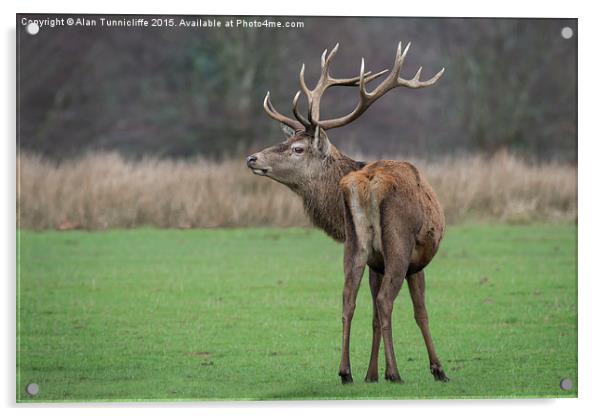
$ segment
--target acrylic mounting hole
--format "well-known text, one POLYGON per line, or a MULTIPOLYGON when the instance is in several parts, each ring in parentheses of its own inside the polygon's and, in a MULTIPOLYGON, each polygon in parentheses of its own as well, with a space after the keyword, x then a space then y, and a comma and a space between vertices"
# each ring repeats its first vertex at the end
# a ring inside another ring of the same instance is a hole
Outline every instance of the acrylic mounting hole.
POLYGON ((566 391, 571 390, 573 386, 572 381, 570 378, 562 378, 560 382, 560 387, 561 389, 566 391))
POLYGON ((39 388, 38 384, 34 383, 31 383, 26 386, 26 391, 28 395, 34 396, 38 394, 39 392, 39 388))
POLYGON ((564 27, 561 31, 561 35, 564 39, 568 39, 572 38, 573 34, 573 32, 572 28, 568 27, 564 27))
POLYGON ((40 29, 38 24, 34 22, 29 22, 26 26, 26 30, 28 34, 32 35, 36 35, 39 31, 40 29))

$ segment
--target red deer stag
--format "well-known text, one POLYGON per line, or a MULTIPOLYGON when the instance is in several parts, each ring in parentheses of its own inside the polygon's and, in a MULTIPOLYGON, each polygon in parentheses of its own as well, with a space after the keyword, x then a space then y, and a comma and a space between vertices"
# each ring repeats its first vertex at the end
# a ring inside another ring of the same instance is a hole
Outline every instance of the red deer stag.
POLYGON ((304 78, 304 65, 300 72, 301 89, 308 99, 308 113, 306 118, 298 109, 299 90, 293 100, 294 120, 279 113, 271 104, 269 91, 264 100, 264 108, 270 117, 282 123, 287 139, 283 142, 246 157, 247 164, 254 174, 268 177, 285 185, 301 196, 306 210, 313 223, 337 241, 344 242, 344 267, 342 355, 339 374, 343 383, 353 382, 349 356, 350 329, 360 282, 367 264, 369 267, 369 281, 373 302, 373 335, 370 361, 365 381, 378 382, 378 359, 381 337, 383 338, 386 363, 385 379, 395 382, 402 382, 398 370, 393 347, 391 318, 394 301, 405 278, 408 282, 416 322, 423 335, 430 362, 430 371, 436 380, 448 381, 434 348, 429 329, 425 299, 425 280, 424 269, 435 255, 444 231, 445 223, 443 211, 432 188, 416 167, 407 162, 382 160, 367 164, 345 156, 329 140, 324 131, 351 123, 366 111, 373 102, 395 87, 422 88, 435 84, 443 74, 444 69, 427 81, 420 81, 421 67, 412 79, 401 79, 400 72, 410 44, 402 51, 400 41, 392 69, 382 82, 370 92, 366 90, 366 84, 385 74, 388 70, 373 74, 364 71, 364 59, 362 59, 359 77, 341 79, 332 77, 328 69, 338 49, 338 43, 329 54, 325 50, 321 59, 321 75, 314 89, 309 90, 304 78), (332 86, 359 86, 359 102, 352 112, 342 117, 326 120, 320 120, 320 101, 324 92, 332 86))

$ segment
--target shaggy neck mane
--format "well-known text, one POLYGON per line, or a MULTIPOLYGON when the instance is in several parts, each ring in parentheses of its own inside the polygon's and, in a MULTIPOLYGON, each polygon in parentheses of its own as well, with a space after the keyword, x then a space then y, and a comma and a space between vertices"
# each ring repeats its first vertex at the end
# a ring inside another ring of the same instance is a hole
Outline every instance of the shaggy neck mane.
POLYGON ((361 169, 366 163, 356 161, 344 155, 332 146, 330 154, 323 162, 323 167, 317 176, 293 189, 297 193, 302 197, 305 209, 313 224, 322 229, 331 237, 337 241, 341 242, 345 241, 343 195, 339 185, 340 180, 350 172, 361 169))

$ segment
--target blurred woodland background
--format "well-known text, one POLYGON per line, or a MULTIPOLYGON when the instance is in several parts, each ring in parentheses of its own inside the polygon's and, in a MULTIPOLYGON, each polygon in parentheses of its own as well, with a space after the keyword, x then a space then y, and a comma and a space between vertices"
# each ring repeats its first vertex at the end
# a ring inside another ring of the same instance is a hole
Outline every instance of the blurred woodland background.
MULTIPOLYGON (((447 72, 435 87, 418 90, 398 89, 388 94, 351 125, 329 132, 330 140, 346 153, 364 160, 380 158, 410 159, 419 165, 440 195, 451 222, 479 219, 494 221, 572 220, 576 219, 577 114, 577 21, 573 19, 355 18, 307 17, 271 17, 267 20, 303 22, 303 28, 88 28, 66 27, 43 28, 37 36, 26 35, 18 21, 18 61, 19 225, 28 228, 99 228, 147 225, 171 227, 267 225, 307 225, 300 203, 291 191, 264 178, 255 177, 244 169, 244 156, 282 139, 279 126, 263 112, 262 101, 268 89, 279 112, 290 114, 291 100, 298 88, 298 72, 303 61, 310 86, 317 80, 321 52, 339 42, 341 47, 331 67, 334 77, 358 76, 361 57, 366 58, 367 70, 377 71, 391 67, 397 42, 413 42, 401 74, 410 78, 421 65, 425 80, 445 66, 447 72), (560 31, 568 25, 575 35, 565 40, 560 31)), ((356 106, 357 88, 330 89, 322 101, 323 118, 344 114, 356 106)))

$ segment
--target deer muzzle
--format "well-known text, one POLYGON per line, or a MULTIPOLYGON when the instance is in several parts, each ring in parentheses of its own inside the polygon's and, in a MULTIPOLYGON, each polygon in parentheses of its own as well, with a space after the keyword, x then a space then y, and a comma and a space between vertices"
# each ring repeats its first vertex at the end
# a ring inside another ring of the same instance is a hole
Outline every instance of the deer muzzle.
POLYGON ((246 159, 247 166, 251 169, 253 173, 257 175, 264 176, 267 174, 268 170, 267 168, 263 168, 257 165, 258 157, 254 154, 249 156, 246 159))

